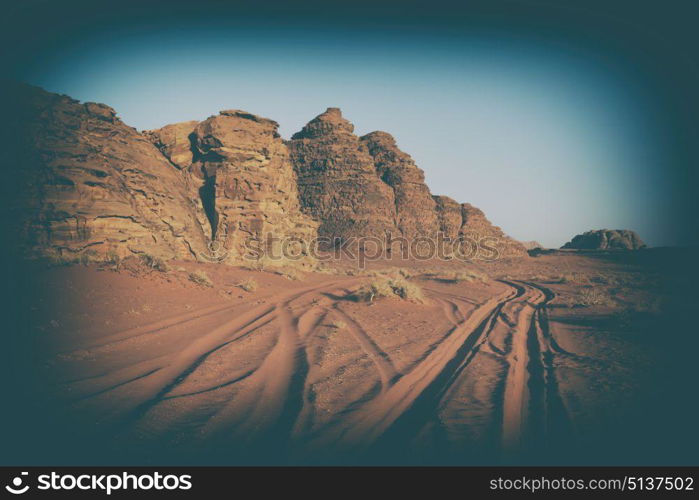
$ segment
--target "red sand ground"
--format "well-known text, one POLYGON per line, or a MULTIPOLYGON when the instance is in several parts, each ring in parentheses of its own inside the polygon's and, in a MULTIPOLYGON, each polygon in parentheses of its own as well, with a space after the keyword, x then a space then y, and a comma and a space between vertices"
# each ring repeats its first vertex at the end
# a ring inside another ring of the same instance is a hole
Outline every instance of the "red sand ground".
MULTIPOLYGON (((27 283, 31 359, 22 392, 34 407, 30 412, 52 441, 34 448, 32 460, 52 456, 75 462, 284 463, 576 463, 613 461, 634 454, 633 419, 652 405, 649 396, 663 393, 657 379, 667 360, 649 334, 663 318, 661 275, 652 266, 599 256, 570 253, 466 266, 484 275, 482 280, 451 282, 453 271, 412 263, 410 281, 423 288, 423 302, 384 298, 369 303, 352 300, 352 292, 372 278, 355 271, 334 274, 302 273, 297 281, 275 273, 205 264, 173 262, 165 273, 134 265, 115 271, 93 265, 32 270, 27 283), (214 286, 202 286, 188 279, 190 271, 206 271, 214 286), (258 289, 247 292, 239 285, 254 278, 258 289)), ((375 273, 396 274, 385 262, 373 264, 375 273)))

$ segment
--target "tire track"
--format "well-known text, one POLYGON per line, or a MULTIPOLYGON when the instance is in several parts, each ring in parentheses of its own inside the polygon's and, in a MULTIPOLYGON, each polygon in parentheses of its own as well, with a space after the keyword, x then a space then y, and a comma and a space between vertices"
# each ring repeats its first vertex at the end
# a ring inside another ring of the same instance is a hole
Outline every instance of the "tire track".
POLYGON ((389 387, 399 376, 399 375, 388 354, 381 350, 371 338, 355 320, 347 314, 335 303, 331 310, 345 321, 350 332, 365 353, 373 362, 376 367, 380 377, 382 385, 382 392, 386 391, 389 387))
POLYGON ((527 283, 528 285, 538 289, 545 295, 545 300, 537 309, 534 320, 536 339, 539 350, 536 360, 540 365, 540 369, 534 369, 533 373, 540 377, 539 385, 543 388, 537 402, 539 407, 533 407, 531 411, 537 411, 543 417, 539 423, 539 433, 537 437, 545 444, 545 452, 566 447, 570 440, 573 433, 572 422, 559 391, 554 362, 555 355, 561 355, 566 356, 570 354, 558 347, 551 333, 546 305, 555 299, 555 294, 549 289, 534 283, 527 283))
POLYGON ((502 443, 503 451, 506 456, 517 456, 523 448, 523 439, 532 416, 536 416, 537 412, 530 411, 530 404, 536 397, 537 385, 531 382, 533 378, 539 376, 540 367, 536 361, 539 356, 539 352, 536 331, 535 313, 539 304, 545 300, 545 295, 536 288, 523 284, 529 292, 535 292, 535 296, 531 299, 524 303, 511 334, 512 342, 512 348, 506 358, 509 366, 506 377, 502 408, 503 419, 502 428, 502 443))
MULTIPOLYGON (((124 388, 126 384, 129 389, 126 396, 117 398, 111 403, 112 409, 103 416, 107 422, 125 422, 141 416, 168 395, 177 395, 175 389, 213 353, 228 344, 242 338, 269 321, 273 320, 278 307, 273 305, 263 304, 238 315, 206 333, 198 337, 183 349, 173 354, 165 365, 155 371, 123 381, 112 381, 113 388, 124 388)), ((325 284, 295 290, 287 294, 284 300, 287 304, 292 301, 321 290, 337 287, 337 283, 325 284)), ((105 390, 98 390, 98 394, 104 394, 105 390)))
MULTIPOLYGON (((519 296, 521 287, 507 283, 510 287, 509 291, 489 300, 474 310, 466 320, 459 323, 427 357, 386 391, 370 401, 351 415, 333 440, 340 447, 349 450, 366 450, 391 428, 401 436, 405 438, 405 430, 393 425, 410 410, 422 414, 425 410, 424 405, 436 402, 436 394, 440 394, 451 377, 462 364, 478 341, 493 317, 505 303, 519 296)), ((412 420, 406 416, 404 422, 412 420)))

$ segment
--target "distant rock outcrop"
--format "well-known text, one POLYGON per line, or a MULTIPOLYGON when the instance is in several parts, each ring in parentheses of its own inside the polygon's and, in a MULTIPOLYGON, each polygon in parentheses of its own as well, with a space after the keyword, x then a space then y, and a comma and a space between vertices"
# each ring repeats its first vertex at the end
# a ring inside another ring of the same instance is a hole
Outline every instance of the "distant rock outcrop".
POLYGON ((628 230, 613 230, 603 229, 601 230, 592 230, 575 236, 572 240, 560 248, 565 249, 598 250, 636 250, 647 246, 634 231, 628 230))

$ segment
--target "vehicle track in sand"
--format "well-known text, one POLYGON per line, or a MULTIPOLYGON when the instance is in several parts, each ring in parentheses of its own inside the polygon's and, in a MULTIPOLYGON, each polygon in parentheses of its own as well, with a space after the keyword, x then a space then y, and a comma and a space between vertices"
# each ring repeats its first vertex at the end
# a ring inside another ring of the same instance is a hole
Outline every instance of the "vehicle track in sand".
MULTIPOLYGON (((337 446, 352 453, 366 451, 380 438, 389 432, 401 439, 411 435, 411 431, 402 423, 407 422, 411 428, 415 422, 414 415, 430 414, 426 407, 438 400, 437 395, 442 393, 454 374, 464 367, 470 358, 473 350, 494 316, 502 306, 520 295, 520 287, 510 285, 510 289, 506 292, 490 299, 476 308, 463 320, 456 323, 422 361, 400 377, 390 388, 371 400, 353 414, 348 416, 347 421, 336 429, 334 437, 322 439, 323 444, 337 446)), ((453 311, 451 305, 447 304, 444 312, 453 311)))
POLYGON ((308 450, 331 449, 354 455, 407 442, 429 425, 442 425, 436 415, 455 401, 469 365, 479 353, 499 358, 504 367, 500 407, 502 448, 505 459, 514 459, 540 440, 564 433, 568 417, 557 388, 553 359, 560 351, 549 329, 546 305, 555 295, 543 286, 523 281, 501 280, 508 290, 480 304, 469 298, 424 287, 429 301, 440 307, 448 325, 402 373, 398 372, 389 352, 385 352, 342 305, 362 279, 352 278, 299 289, 269 298, 266 302, 241 311, 240 305, 211 307, 101 338, 101 346, 135 338, 145 342, 151 333, 163 333, 186 324, 195 331, 199 322, 216 321, 216 327, 200 330, 182 349, 122 366, 102 374, 70 382, 72 402, 83 403, 99 398, 100 422, 122 429, 140 420, 161 403, 204 395, 233 386, 239 388, 208 414, 198 433, 208 443, 296 442, 308 450), (317 412, 309 392, 309 346, 318 336, 325 318, 340 319, 359 350, 352 359, 363 356, 370 360, 378 380, 376 390, 355 401, 323 427, 308 435, 317 412), (226 366, 217 379, 203 377, 192 382, 192 376, 206 367, 212 354, 263 329, 277 335, 272 345, 254 366, 226 366))
MULTIPOLYGON (((70 392, 80 401, 129 385, 129 390, 127 396, 118 398, 118 404, 114 404, 110 415, 106 416, 107 420, 116 420, 136 412, 142 412, 175 391, 178 385, 200 366, 212 354, 228 344, 238 341, 263 326, 282 317, 282 326, 279 337, 284 340, 283 309, 293 306, 303 298, 304 313, 310 302, 324 298, 322 292, 335 290, 340 283, 334 282, 292 291, 280 295, 276 303, 264 303, 242 312, 232 308, 228 309, 229 313, 219 325, 198 335, 181 350, 118 369, 102 375, 72 382, 70 392)), ((168 320, 168 325, 162 328, 171 328, 196 319, 188 316, 168 320)), ((228 382, 240 378, 243 374, 235 374, 228 382)), ((141 335, 146 334, 149 328, 143 328, 141 335)), ((225 380, 216 385, 226 385, 225 380)), ((342 284, 347 287, 346 279, 342 284)), ((199 318, 203 316, 194 314, 199 318)))

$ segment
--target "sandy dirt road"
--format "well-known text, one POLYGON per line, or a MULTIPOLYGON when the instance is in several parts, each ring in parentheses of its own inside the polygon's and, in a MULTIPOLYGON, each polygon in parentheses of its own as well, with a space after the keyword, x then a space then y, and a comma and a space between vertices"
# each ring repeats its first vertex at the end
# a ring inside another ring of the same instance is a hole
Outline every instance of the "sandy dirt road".
POLYGON ((85 416, 96 425, 85 432, 114 435, 117 442, 163 443, 236 460, 313 463, 363 463, 370 457, 380 462, 407 452, 411 456, 467 453, 474 443, 466 434, 487 433, 493 457, 515 461, 550 433, 550 414, 559 419, 566 413, 558 393, 553 358, 560 349, 550 336, 546 307, 555 294, 544 286, 507 279, 493 284, 491 291, 476 298, 445 287, 425 285, 426 304, 411 308, 429 319, 428 335, 422 345, 412 341, 407 331, 405 344, 387 345, 363 314, 382 307, 356 303, 348 298, 363 279, 344 277, 240 303, 201 308, 83 342, 76 351, 90 356, 73 356, 66 352, 58 399, 65 411, 85 416))

